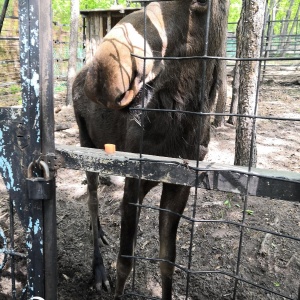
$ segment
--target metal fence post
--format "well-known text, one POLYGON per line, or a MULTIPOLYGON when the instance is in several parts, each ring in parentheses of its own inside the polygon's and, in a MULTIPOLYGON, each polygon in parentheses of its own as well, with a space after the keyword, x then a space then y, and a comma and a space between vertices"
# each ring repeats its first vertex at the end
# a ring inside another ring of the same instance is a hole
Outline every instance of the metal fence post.
MULTIPOLYGON (((57 299, 56 242, 56 224, 55 191, 54 171, 51 166, 54 155, 54 127, 53 94, 52 47, 52 19, 51 0, 40 1, 36 0, 19 0, 20 53, 22 95, 23 107, 22 123, 27 133, 27 146, 24 151, 22 162, 24 175, 25 167, 33 163, 37 166, 42 159, 50 168, 49 178, 51 182, 51 188, 44 199, 34 200, 30 197, 24 195, 25 201, 26 218, 25 225, 27 229, 28 271, 28 291, 29 297, 38 296, 51 300, 57 299)), ((40 177, 40 172, 37 167, 33 172, 36 176, 40 177)))
MULTIPOLYGON (((48 164, 53 167, 54 165, 55 148, 54 137, 54 122, 53 71, 53 49, 52 26, 52 13, 51 0, 43 0, 40 4, 40 29, 43 34, 40 37, 40 69, 41 113, 41 131, 42 153, 46 159, 48 164)), ((50 167, 50 177, 52 182, 50 198, 44 202, 44 244, 45 266, 45 299, 50 300, 57 300, 57 239, 56 216, 56 199, 54 170, 50 167)))

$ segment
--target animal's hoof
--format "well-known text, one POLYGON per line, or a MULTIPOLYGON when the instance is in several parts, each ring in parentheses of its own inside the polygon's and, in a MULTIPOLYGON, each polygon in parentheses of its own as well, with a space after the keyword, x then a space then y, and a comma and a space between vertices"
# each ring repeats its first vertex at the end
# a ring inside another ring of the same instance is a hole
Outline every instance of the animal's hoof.
POLYGON ((108 293, 111 293, 111 289, 110 284, 108 280, 105 281, 100 283, 101 282, 96 283, 96 286, 95 286, 98 293, 101 293, 102 289, 103 290, 108 293))
POLYGON ((106 292, 110 293, 111 292, 111 288, 110 283, 107 279, 104 283, 103 281, 103 288, 106 292))
POLYGON ((101 266, 96 266, 94 267, 95 285, 97 292, 101 292, 103 290, 109 293, 111 292, 111 288, 110 283, 107 277, 106 272, 106 271, 103 265, 99 265, 101 266))

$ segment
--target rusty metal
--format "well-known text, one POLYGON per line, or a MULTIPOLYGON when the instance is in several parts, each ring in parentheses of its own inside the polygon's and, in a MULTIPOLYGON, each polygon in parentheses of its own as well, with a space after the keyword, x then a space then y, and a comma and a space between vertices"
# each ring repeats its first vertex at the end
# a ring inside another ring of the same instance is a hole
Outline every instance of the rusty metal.
POLYGON ((12 298, 17 300, 14 278, 14 256, 18 255, 27 258, 27 285, 23 290, 22 299, 36 297, 46 298, 52 300, 57 299, 56 240, 55 181, 53 163, 54 143, 53 90, 51 16, 51 1, 28 0, 30 1, 19 1, 19 15, 20 49, 20 68, 22 95, 22 108, 1 108, 0 113, 0 171, 9 194, 10 212, 10 245, 2 250, 6 258, 11 260, 12 280, 12 298), (19 253, 14 250, 14 209, 26 233, 26 253, 19 253), (33 197, 31 192, 35 189, 41 178, 43 192, 36 193, 33 197), (38 165, 43 169, 35 168, 37 157, 48 158, 50 162, 38 160, 38 165), (29 189, 27 183, 32 184, 29 189), (29 180, 26 179, 29 174, 29 180))
POLYGON ((43 161, 39 161, 38 165, 41 170, 43 176, 39 176, 35 177, 34 174, 34 167, 36 164, 35 162, 31 162, 28 167, 27 174, 27 181, 28 195, 29 199, 36 200, 48 200, 51 198, 52 194, 54 181, 54 177, 50 178, 50 171, 48 165, 43 161))

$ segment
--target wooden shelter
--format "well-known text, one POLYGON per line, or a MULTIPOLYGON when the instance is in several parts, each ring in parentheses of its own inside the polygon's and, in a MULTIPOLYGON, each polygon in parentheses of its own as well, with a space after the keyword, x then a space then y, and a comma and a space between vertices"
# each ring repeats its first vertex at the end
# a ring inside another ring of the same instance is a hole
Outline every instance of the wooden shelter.
POLYGON ((110 29, 118 23, 122 18, 131 13, 140 9, 136 7, 135 8, 129 7, 116 6, 109 9, 103 9, 83 10, 79 11, 83 17, 84 35, 84 39, 86 54, 86 62, 89 62, 93 56, 95 52, 97 47, 103 38, 110 29))

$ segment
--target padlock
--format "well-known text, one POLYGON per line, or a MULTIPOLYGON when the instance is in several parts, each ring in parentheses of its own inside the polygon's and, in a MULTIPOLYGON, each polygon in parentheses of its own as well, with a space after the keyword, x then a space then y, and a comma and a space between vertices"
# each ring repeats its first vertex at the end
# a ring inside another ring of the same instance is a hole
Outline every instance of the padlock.
POLYGON ((34 164, 33 162, 29 164, 28 169, 28 174, 27 172, 28 177, 27 179, 28 195, 29 199, 36 200, 46 200, 51 198, 52 189, 54 180, 50 178, 50 174, 48 166, 44 161, 40 161, 39 164, 43 172, 43 177, 33 177, 33 170, 34 164))

